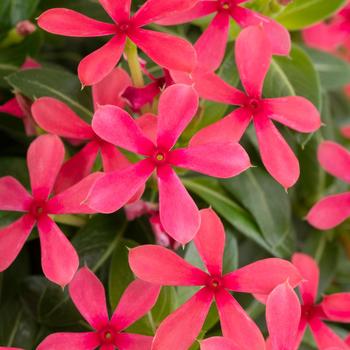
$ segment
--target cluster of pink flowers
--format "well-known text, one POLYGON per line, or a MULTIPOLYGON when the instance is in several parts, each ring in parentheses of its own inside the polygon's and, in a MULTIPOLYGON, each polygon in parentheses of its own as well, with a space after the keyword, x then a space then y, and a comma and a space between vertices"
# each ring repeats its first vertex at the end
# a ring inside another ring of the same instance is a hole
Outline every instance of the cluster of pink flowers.
MULTIPOLYGON (((222 335, 199 341, 202 350, 293 350, 298 348, 306 328, 310 327, 319 349, 349 349, 350 345, 327 326, 323 321, 350 322, 350 293, 339 293, 326 296, 317 304, 319 270, 315 260, 304 254, 295 252, 291 261, 275 258, 263 259, 228 273, 223 273, 223 257, 225 246, 224 224, 212 209, 199 209, 174 169, 181 168, 218 178, 232 178, 251 168, 250 156, 239 142, 252 121, 254 125, 262 162, 269 174, 286 189, 294 186, 300 175, 298 159, 273 122, 280 123, 298 132, 311 134, 321 127, 320 114, 314 105, 303 97, 263 98, 262 89, 273 55, 288 55, 291 47, 289 33, 282 25, 243 6, 244 0, 148 0, 132 17, 130 13, 131 0, 98 0, 114 23, 103 23, 69 9, 49 9, 38 18, 38 26, 51 33, 79 37, 113 36, 106 44, 83 59, 77 70, 82 86, 92 85, 95 112, 90 125, 64 103, 52 97, 40 97, 32 103, 24 103, 19 94, 0 109, 23 119, 28 134, 35 134, 38 127, 48 133, 35 138, 28 150, 27 159, 31 188, 30 194, 14 177, 0 177, 0 210, 24 213, 21 217, 7 227, 0 229, 0 271, 7 269, 16 258, 36 224, 39 233, 43 274, 51 281, 63 287, 68 285, 70 297, 92 330, 85 333, 52 333, 38 346, 37 350, 92 350, 98 347, 103 350, 188 350, 198 337, 210 308, 215 303, 220 319, 222 335), (77 214, 112 213, 125 207, 129 220, 144 214, 149 215, 159 244, 138 246, 129 251, 129 265, 137 279, 127 287, 113 315, 109 318, 103 285, 88 267, 79 268, 79 258, 73 246, 54 221, 59 214, 77 214), (162 286, 197 287, 198 291, 174 312, 164 319, 152 337, 124 332, 128 327, 150 311, 155 304, 162 286), (157 79, 150 75, 152 83, 145 87, 134 86, 127 72, 116 66, 131 41, 164 70, 164 76, 157 79), (198 113, 200 98, 236 106, 230 114, 193 135, 185 147, 177 141, 198 113), (231 17, 243 28, 235 42, 235 59, 244 92, 230 85, 215 73, 223 60, 231 17), (212 13, 216 14, 194 46, 182 38, 142 28, 148 24, 168 25, 188 22, 212 13), (229 291, 251 294, 266 304, 266 321, 269 337, 265 339, 260 329, 229 291), (204 271, 188 263, 172 250, 193 241, 205 267, 204 271), (147 204, 141 200, 149 178, 156 182, 159 195, 159 204, 147 204), (65 149, 60 137, 74 145, 85 144, 73 157, 65 160, 65 149), (142 112, 143 108, 158 98, 157 115, 142 112), (93 172, 95 160, 101 154, 103 172, 93 172), (124 155, 131 153, 139 161, 134 162, 124 155), (301 299, 293 289, 298 287, 301 299), (126 108, 136 113, 130 115, 126 108)), ((350 216, 350 191, 321 199, 310 211, 307 218, 310 224, 322 230, 333 228, 350 216)), ((350 152, 334 142, 324 141, 319 148, 319 162, 327 172, 350 183, 350 152)), ((331 34, 332 44, 347 29, 345 17, 349 10, 344 9, 331 25, 321 24, 323 30, 331 26, 338 34, 331 34)), ((311 42, 314 34, 311 29, 305 32, 305 39, 311 42)), ((23 68, 38 67, 36 63, 28 60, 23 68)))

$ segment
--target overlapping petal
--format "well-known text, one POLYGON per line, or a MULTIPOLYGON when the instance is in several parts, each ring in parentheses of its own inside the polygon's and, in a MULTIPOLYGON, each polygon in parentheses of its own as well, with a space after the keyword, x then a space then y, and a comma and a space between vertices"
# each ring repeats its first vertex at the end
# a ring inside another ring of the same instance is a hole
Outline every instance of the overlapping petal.
POLYGON ((6 176, 1 178, 0 179, 0 210, 9 211, 16 211, 23 212, 28 210, 32 198, 25 188, 23 187, 21 183, 14 178, 10 176, 6 176))
POLYGON ((211 337, 200 342, 201 347, 201 350, 241 350, 234 342, 234 341, 228 338, 220 337, 211 337))
MULTIPOLYGON (((153 337, 149 336, 135 334, 123 333, 122 333, 117 334, 114 345, 118 348, 116 349, 127 350, 132 350, 147 349, 145 350, 151 349, 153 337)), ((104 349, 107 350, 113 350, 111 349, 104 349)))
POLYGON ((322 308, 325 313, 330 320, 340 322, 346 322, 346 323, 350 322, 350 293, 336 293, 331 295, 325 296, 322 302, 322 308))
POLYGON ((98 0, 105 10, 109 15, 115 22, 122 23, 128 20, 130 16, 131 0, 98 0))

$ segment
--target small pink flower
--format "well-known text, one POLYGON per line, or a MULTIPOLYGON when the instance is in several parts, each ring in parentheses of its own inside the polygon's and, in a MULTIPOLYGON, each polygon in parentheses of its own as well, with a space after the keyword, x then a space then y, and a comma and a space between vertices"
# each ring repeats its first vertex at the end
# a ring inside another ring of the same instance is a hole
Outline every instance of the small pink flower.
POLYGON ((27 155, 27 163, 32 191, 32 196, 15 178, 8 176, 0 178, 0 210, 20 212, 24 213, 22 217, 8 226, 0 229, 0 271, 7 269, 18 255, 36 223, 38 229, 41 247, 41 261, 44 274, 50 280, 62 286, 70 282, 78 267, 79 261, 76 251, 64 234, 51 218, 50 215, 86 213, 94 213, 91 209, 81 204, 86 196, 91 186, 100 174, 98 173, 93 174, 56 196, 48 199, 64 159, 64 147, 58 136, 48 135, 43 135, 34 140, 29 147, 27 155))
POLYGON ((166 89, 160 98, 159 105, 159 114, 157 118, 153 118, 157 132, 156 140, 152 140, 138 125, 133 118, 122 109, 112 106, 103 106, 94 115, 92 126, 95 132, 104 140, 145 157, 146 158, 122 171, 110 172, 97 181, 87 200, 89 206, 102 213, 111 213, 121 208, 145 183, 156 169, 159 192, 160 219, 165 231, 177 241, 184 244, 190 241, 194 236, 199 228, 200 218, 197 206, 184 187, 173 169, 176 166, 192 170, 212 176, 223 178, 235 176, 250 167, 249 157, 245 151, 237 142, 213 142, 191 147, 172 150, 182 132, 194 117, 198 107, 198 96, 190 86, 177 84, 166 89))
POLYGON ((195 4, 197 0, 147 0, 134 16, 130 16, 131 0, 98 0, 115 24, 101 22, 85 16, 77 12, 68 9, 58 8, 48 10, 41 15, 38 20, 38 25, 50 33, 75 37, 96 37, 110 35, 114 35, 105 45, 88 56, 81 61, 78 68, 78 74, 81 81, 84 85, 93 85, 103 79, 118 64, 128 38, 133 42, 153 60, 159 65, 168 69, 191 71, 196 62, 195 50, 188 41, 168 34, 142 29, 142 27, 164 17, 187 9, 195 4))
POLYGON ((201 96, 207 99, 231 105, 238 105, 239 107, 227 116, 215 123, 199 131, 190 142, 192 146, 211 141, 239 141, 252 119, 255 128, 262 160, 267 170, 283 187, 288 188, 294 185, 298 178, 300 173, 298 160, 289 146, 273 123, 274 120, 300 132, 315 132, 321 125, 320 114, 313 104, 303 97, 293 96, 278 98, 262 98, 262 91, 264 79, 269 68, 272 56, 269 42, 264 32, 260 27, 253 26, 243 30, 237 39, 235 47, 237 65, 240 77, 246 93, 242 92, 231 86, 213 73, 198 75, 195 87, 201 96))
MULTIPOLYGON (((340 224, 350 216, 350 192, 343 192, 345 193, 327 196, 315 204, 308 214, 307 217, 308 222, 313 226, 321 230, 327 230, 335 227, 340 224)), ((350 153, 348 150, 336 143, 331 141, 325 141, 319 146, 318 153, 318 159, 322 167, 330 174, 350 184, 350 153)))
POLYGON ((76 307, 84 318, 94 330, 92 332, 78 333, 57 333, 49 335, 37 348, 37 350, 92 350, 98 347, 102 350, 112 350, 116 348, 123 350, 151 350, 152 337, 147 336, 122 332, 152 309, 158 297, 160 288, 161 287, 138 280, 136 280, 129 285, 122 296, 110 320, 108 314, 104 287, 97 277, 87 268, 85 267, 79 270, 69 286, 69 293, 76 307))
POLYGON ((251 264, 229 273, 223 274, 222 267, 225 242, 225 233, 223 225, 213 209, 200 210, 201 220, 201 226, 194 240, 195 245, 208 271, 203 271, 187 262, 172 251, 161 246, 149 245, 140 246, 130 250, 129 255, 129 265, 137 277, 148 282, 161 285, 182 286, 195 286, 202 287, 189 300, 164 320, 157 330, 153 344, 153 350, 187 350, 199 334, 213 300, 215 299, 219 313, 223 335, 234 340, 237 345, 246 350, 259 350, 264 349, 265 341, 259 329, 229 292, 229 290, 237 292, 268 294, 278 285, 288 280, 293 288, 301 281, 301 276, 295 267, 287 261, 277 258, 265 259, 251 264))

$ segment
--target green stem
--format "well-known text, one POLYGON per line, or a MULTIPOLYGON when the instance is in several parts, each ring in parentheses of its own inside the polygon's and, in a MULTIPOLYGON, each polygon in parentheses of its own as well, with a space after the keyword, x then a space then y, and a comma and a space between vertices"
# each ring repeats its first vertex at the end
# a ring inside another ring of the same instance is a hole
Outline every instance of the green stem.
POLYGON ((127 60, 129 67, 132 79, 135 86, 136 87, 143 87, 144 85, 144 81, 140 63, 138 57, 137 46, 129 40, 128 40, 126 44, 125 52, 127 57, 127 60))
POLYGON ((315 259, 317 263, 319 263, 322 257, 326 244, 327 236, 324 234, 323 234, 318 244, 317 249, 315 253, 315 259))

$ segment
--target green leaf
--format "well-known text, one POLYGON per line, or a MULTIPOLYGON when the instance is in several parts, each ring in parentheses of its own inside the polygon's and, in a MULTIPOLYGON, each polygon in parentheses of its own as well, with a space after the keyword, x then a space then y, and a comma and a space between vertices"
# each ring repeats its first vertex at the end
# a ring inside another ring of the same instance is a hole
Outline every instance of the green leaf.
POLYGON ((347 0, 292 0, 289 5, 285 7, 284 11, 278 15, 276 19, 288 29, 291 30, 298 30, 304 28, 320 21, 329 17, 333 14, 345 4, 347 0))

